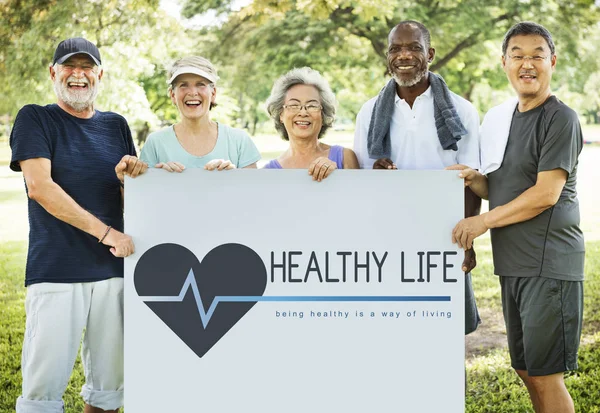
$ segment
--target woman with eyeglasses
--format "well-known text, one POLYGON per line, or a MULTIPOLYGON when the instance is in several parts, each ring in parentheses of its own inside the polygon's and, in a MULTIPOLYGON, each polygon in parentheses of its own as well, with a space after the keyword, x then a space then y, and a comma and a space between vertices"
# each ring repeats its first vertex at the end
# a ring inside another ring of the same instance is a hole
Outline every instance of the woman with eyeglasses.
POLYGON ((275 83, 267 102, 267 110, 274 122, 276 129, 284 140, 288 140, 290 144, 287 150, 276 159, 271 160, 263 167, 269 169, 302 169, 306 168, 315 181, 320 181, 328 176, 336 169, 358 169, 359 165, 355 153, 350 149, 335 145, 331 146, 318 141, 332 125, 335 118, 335 97, 328 83, 318 71, 305 67, 298 69, 294 69, 279 78, 275 83))
POLYGON ((174 172, 182 172, 185 167, 203 168, 209 170, 224 170, 238 168, 256 168, 256 163, 260 158, 260 153, 248 134, 243 130, 230 127, 210 119, 210 110, 216 106, 216 83, 219 78, 216 70, 210 61, 200 56, 189 56, 176 61, 168 71, 168 92, 172 102, 177 107, 181 120, 174 125, 150 134, 141 152, 141 160, 152 166, 174 172))

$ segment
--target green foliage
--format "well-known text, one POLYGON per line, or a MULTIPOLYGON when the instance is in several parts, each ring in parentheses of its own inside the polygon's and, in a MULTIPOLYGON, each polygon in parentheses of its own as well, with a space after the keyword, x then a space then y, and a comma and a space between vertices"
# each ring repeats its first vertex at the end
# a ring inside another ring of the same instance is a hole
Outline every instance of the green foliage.
POLYGON ((177 108, 172 104, 167 92, 166 75, 166 69, 157 70, 149 76, 144 76, 140 77, 140 82, 147 98, 150 103, 150 110, 160 119, 164 122, 172 124, 176 122, 178 114, 177 108))
MULTIPOLYGON (((575 3, 564 0, 505 0, 490 3, 477 0, 464 0, 456 2, 428 0, 399 2, 387 0, 358 1, 354 0, 333 0, 321 1, 289 0, 281 2, 257 0, 238 11, 232 11, 232 1, 216 1, 209 2, 228 20, 211 34, 215 36, 214 46, 207 51, 223 70, 231 74, 227 86, 239 93, 239 119, 244 119, 243 124, 251 123, 257 108, 264 100, 274 80, 290 68, 308 65, 326 74, 337 94, 343 96, 340 115, 352 117, 366 100, 376 94, 385 82, 385 55, 388 31, 399 21, 412 18, 423 22, 431 31, 433 45, 437 51, 431 70, 442 73, 451 89, 468 98, 474 98, 482 111, 497 103, 504 93, 490 100, 490 92, 497 89, 508 90, 506 78, 500 67, 501 39, 508 28, 518 21, 533 20, 545 25, 554 35, 561 60, 554 83, 557 88, 566 82, 575 90, 581 90, 589 76, 599 66, 596 53, 581 53, 588 47, 597 47, 587 38, 598 31, 599 11, 592 0, 581 0, 575 3)), ((188 17, 207 10, 196 1, 186 0, 184 9, 188 17)))
POLYGON ((128 119, 134 130, 154 129, 177 121, 178 113, 166 94, 165 67, 178 57, 194 54, 206 56, 216 64, 222 79, 218 86, 219 108, 212 113, 214 118, 247 129, 253 134, 268 121, 263 105, 276 78, 294 67, 309 66, 321 71, 330 82, 339 102, 338 118, 351 123, 363 103, 377 94, 386 81, 385 55, 388 31, 400 20, 417 19, 429 27, 437 56, 430 68, 444 76, 451 89, 471 100, 482 113, 513 93, 500 66, 500 46, 503 34, 515 22, 528 19, 545 24, 553 32, 559 58, 552 88, 590 122, 600 122, 600 103, 597 91, 600 86, 600 59, 596 51, 600 38, 599 12, 592 0, 502 0, 490 3, 477 0, 413 0, 400 2, 392 0, 287 0, 283 1, 255 0, 239 10, 235 9, 239 3, 231 0, 182 0, 184 16, 203 14, 213 17, 216 24, 200 29, 185 29, 180 22, 166 15, 158 6, 159 0, 5 0, 0 3, 0 81, 0 114, 4 123, 10 124, 19 108, 28 103, 46 104, 56 101, 48 75, 48 66, 57 43, 66 37, 83 36, 97 43, 103 56, 105 72, 98 101, 99 109, 118 111, 128 119))
POLYGON ((56 45, 64 38, 82 36, 95 43, 100 48, 105 73, 101 83, 102 90, 98 98, 99 109, 116 111, 124 115, 135 129, 147 122, 155 126, 160 122, 155 112, 162 108, 161 104, 150 100, 156 96, 147 96, 140 80, 146 80, 155 75, 156 69, 187 49, 190 41, 179 23, 158 10, 158 0, 73 0, 41 2, 30 0, 7 0, 0 5, 0 35, 2 48, 0 54, 0 93, 9 98, 0 100, 0 113, 14 117, 19 108, 28 103, 48 104, 55 101, 48 70, 56 45))
POLYGON ((186 2, 182 10, 182 15, 189 18, 195 15, 202 14, 211 11, 216 11, 220 13, 230 11, 232 0, 205 0, 203 1, 194 1, 186 2))
POLYGON ((334 91, 343 92, 337 96, 340 103, 340 115, 353 119, 361 105, 381 89, 380 78, 383 72, 381 68, 371 69, 377 58, 365 39, 350 34, 344 29, 334 27, 331 23, 315 20, 301 12, 292 9, 285 19, 250 18, 233 15, 228 22, 205 37, 206 55, 218 66, 223 84, 237 104, 233 119, 238 126, 247 127, 253 134, 258 123, 266 120, 264 105, 274 82, 281 75, 295 67, 309 66, 322 72, 331 83, 334 91))

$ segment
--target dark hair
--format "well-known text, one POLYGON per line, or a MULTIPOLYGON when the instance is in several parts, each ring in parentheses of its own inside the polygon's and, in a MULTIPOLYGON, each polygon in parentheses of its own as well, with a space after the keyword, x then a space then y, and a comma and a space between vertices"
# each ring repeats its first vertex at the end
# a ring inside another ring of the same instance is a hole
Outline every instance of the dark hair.
POLYGON ((389 42, 389 37, 393 31, 397 29, 399 26, 406 25, 416 25, 420 31, 425 41, 426 47, 429 48, 431 47, 431 36, 429 30, 421 23, 417 21, 413 20, 405 20, 400 22, 392 29, 388 35, 388 40, 389 42))
POLYGON ((515 36, 522 35, 539 35, 545 39, 550 49, 551 55, 555 55, 555 46, 552 37, 550 33, 546 28, 539 24, 532 22, 526 21, 515 24, 511 27, 505 35, 503 40, 502 47, 502 51, 503 55, 506 55, 508 44, 511 38, 515 36))

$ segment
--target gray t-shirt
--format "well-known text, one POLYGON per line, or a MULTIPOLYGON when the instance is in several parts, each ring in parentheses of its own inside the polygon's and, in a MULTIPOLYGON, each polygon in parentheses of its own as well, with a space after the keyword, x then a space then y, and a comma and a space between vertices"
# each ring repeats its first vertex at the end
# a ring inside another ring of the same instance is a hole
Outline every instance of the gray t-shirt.
POLYGON ((577 114, 552 95, 545 103, 534 109, 522 113, 515 111, 501 168, 488 175, 490 209, 509 203, 535 184, 539 172, 562 169, 568 173, 567 181, 556 204, 530 220, 491 230, 495 274, 503 276, 531 277, 540 276, 563 280, 578 281, 584 278, 584 241, 582 232, 579 227, 580 216, 576 190, 576 176, 579 154, 582 149, 583 139, 577 114))

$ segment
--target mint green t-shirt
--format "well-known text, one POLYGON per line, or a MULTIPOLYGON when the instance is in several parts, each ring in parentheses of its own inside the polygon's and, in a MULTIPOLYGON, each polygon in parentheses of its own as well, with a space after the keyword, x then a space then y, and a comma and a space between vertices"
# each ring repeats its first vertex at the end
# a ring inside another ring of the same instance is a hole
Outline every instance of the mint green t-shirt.
POLYGON ((248 134, 243 130, 234 128, 218 123, 218 135, 216 144, 212 151, 203 156, 195 156, 187 152, 181 145, 176 136, 173 126, 151 133, 141 151, 140 159, 147 163, 150 167, 154 167, 157 163, 174 161, 182 164, 187 168, 202 168, 205 164, 214 159, 230 160, 238 168, 243 168, 256 162, 262 157, 248 134))

